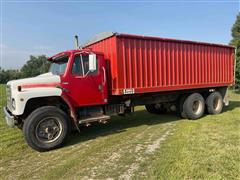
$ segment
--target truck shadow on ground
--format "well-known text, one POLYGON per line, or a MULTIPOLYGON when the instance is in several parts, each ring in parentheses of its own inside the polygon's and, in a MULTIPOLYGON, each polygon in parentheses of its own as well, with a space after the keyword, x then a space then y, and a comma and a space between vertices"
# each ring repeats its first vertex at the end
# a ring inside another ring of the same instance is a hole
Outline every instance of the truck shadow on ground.
POLYGON ((230 101, 229 104, 229 106, 225 107, 224 106, 223 113, 229 111, 234 110, 236 108, 240 108, 240 101, 230 101))
MULTIPOLYGON (((80 134, 76 131, 71 134, 66 146, 70 146, 72 145, 81 143, 86 141, 95 139, 99 137, 105 136, 113 134, 120 133, 127 131, 128 128, 131 128, 144 125, 153 126, 151 125, 162 124, 183 120, 187 120, 186 119, 182 119, 175 113, 162 114, 158 115, 148 113, 144 108, 143 110, 139 110, 132 114, 133 115, 128 115, 124 117, 118 116, 112 116, 108 123, 104 124, 97 123, 93 123, 90 127, 84 127, 84 126, 80 128, 81 132, 80 134)), ((228 107, 224 107, 223 112, 223 113, 229 111, 230 111, 236 108, 240 108, 240 101, 230 101, 230 105, 228 107)))
POLYGON ((177 121, 182 119, 176 115, 170 114, 165 114, 157 115, 148 113, 144 108, 143 110, 139 110, 135 112, 131 115, 126 115, 125 117, 117 116, 112 116, 110 121, 105 124, 95 123, 88 127, 81 127, 80 130, 81 132, 79 133, 76 131, 71 134, 67 144, 65 145, 68 146, 80 143, 86 141, 95 139, 102 136, 105 136, 113 134, 120 133, 127 131, 128 128, 131 128, 139 126, 146 125, 152 126, 153 125, 167 123, 177 121))

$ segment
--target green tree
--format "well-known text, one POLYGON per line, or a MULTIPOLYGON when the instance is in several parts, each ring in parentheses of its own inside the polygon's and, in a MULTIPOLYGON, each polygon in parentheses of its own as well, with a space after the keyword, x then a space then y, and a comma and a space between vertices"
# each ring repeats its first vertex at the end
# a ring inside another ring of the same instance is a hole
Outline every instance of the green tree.
POLYGON ((8 81, 13 79, 17 79, 21 78, 21 72, 18 70, 11 70, 13 69, 5 70, 0 68, 0 84, 4 84, 8 82, 8 81))
POLYGON ((237 16, 235 23, 234 23, 232 28, 232 32, 231 34, 233 39, 231 40, 230 44, 236 47, 236 67, 235 71, 236 83, 236 87, 239 88, 240 86, 240 12, 237 16))
POLYGON ((21 69, 22 70, 12 70, 14 69, 5 70, 0 67, 0 84, 4 84, 11 80, 22 78, 33 77, 43 73, 45 73, 47 72, 49 68, 49 64, 45 55, 34 57, 36 56, 30 56, 30 58, 26 63, 21 69))
POLYGON ((29 60, 27 62, 21 69, 21 73, 23 78, 28 77, 33 77, 43 73, 45 73, 47 72, 49 68, 49 64, 47 60, 47 57, 44 55, 38 56, 36 57, 31 55, 29 60))

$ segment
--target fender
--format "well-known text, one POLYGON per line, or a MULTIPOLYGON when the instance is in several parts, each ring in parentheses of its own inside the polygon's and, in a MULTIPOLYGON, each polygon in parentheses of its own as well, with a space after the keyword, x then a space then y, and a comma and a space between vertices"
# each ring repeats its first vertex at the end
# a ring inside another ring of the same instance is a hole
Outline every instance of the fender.
POLYGON ((10 81, 7 83, 7 87, 9 87, 10 98, 9 101, 9 107, 8 107, 12 114, 16 116, 21 115, 24 113, 25 106, 29 99, 42 97, 55 96, 61 96, 62 92, 62 90, 56 87, 57 85, 61 83, 61 80, 59 75, 54 75, 51 73, 47 73, 35 77, 16 80, 10 81), (14 107, 15 104, 15 109, 14 107))
POLYGON ((74 124, 75 125, 77 130, 79 131, 77 118, 75 107, 73 103, 66 93, 64 88, 61 87, 61 76, 57 75, 53 75, 52 73, 45 73, 47 74, 43 74, 36 77, 17 80, 11 81, 9 81, 7 85, 12 88, 10 89, 11 93, 11 98, 12 104, 8 107, 11 112, 14 116, 18 116, 23 114, 25 110, 27 104, 29 100, 36 98, 53 97, 60 97, 67 105, 70 111, 70 115, 73 120, 74 124), (15 109, 12 105, 14 101, 15 105, 15 109))
POLYGON ((20 92, 16 90, 12 94, 12 99, 14 99, 15 103, 15 109, 12 109, 12 114, 18 116, 16 115, 21 115, 24 113, 25 107, 28 101, 33 98, 39 98, 44 97, 57 96, 61 97, 62 91, 61 89, 54 87, 46 87, 42 88, 38 88, 22 89, 20 92))
POLYGON ((66 94, 65 92, 62 92, 61 96, 64 101, 68 106, 70 110, 70 116, 73 118, 74 124, 77 130, 80 132, 80 130, 78 126, 78 124, 76 112, 73 104, 71 100, 66 94))
POLYGON ((17 93, 16 102, 16 107, 18 107, 19 108, 12 112, 15 115, 20 115, 24 113, 24 110, 26 105, 28 101, 34 98, 48 97, 55 96, 55 97, 57 96, 61 98, 68 106, 70 111, 70 116, 72 117, 74 125, 75 125, 76 129, 80 132, 80 130, 78 126, 78 124, 76 112, 73 104, 69 97, 66 94, 59 86, 56 87, 46 88, 46 86, 43 88, 32 88, 27 90, 29 91, 24 91, 17 93), (25 101, 21 101, 22 98, 25 101))

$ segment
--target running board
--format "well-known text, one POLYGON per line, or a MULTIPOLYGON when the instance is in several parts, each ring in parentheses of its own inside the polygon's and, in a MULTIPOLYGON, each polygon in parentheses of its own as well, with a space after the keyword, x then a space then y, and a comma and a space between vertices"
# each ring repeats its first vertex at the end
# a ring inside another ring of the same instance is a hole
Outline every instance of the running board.
POLYGON ((105 121, 110 119, 110 116, 104 115, 101 116, 93 117, 82 119, 79 120, 79 124, 88 124, 92 122, 97 122, 97 121, 101 123, 105 123, 107 122, 105 121))

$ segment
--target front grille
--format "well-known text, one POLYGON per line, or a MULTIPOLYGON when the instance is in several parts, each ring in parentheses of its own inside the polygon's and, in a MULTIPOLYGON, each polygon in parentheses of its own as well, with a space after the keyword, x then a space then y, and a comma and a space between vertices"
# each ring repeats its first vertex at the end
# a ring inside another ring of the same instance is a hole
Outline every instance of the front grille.
POLYGON ((7 106, 10 111, 12 110, 12 100, 11 89, 10 85, 7 85, 6 88, 7 104, 7 106))

